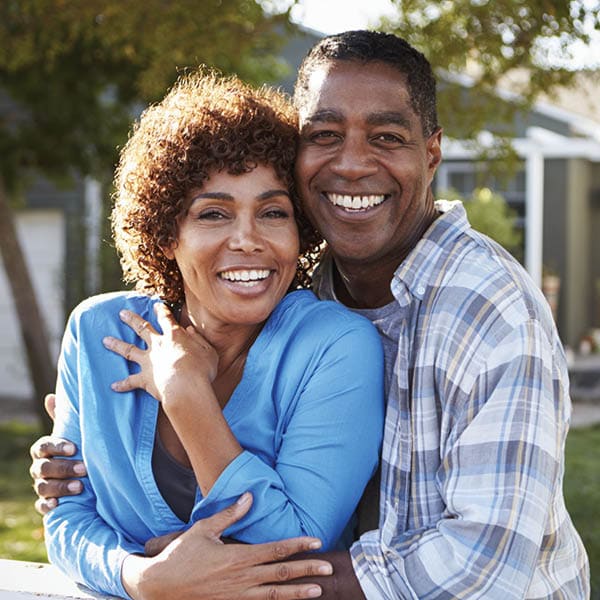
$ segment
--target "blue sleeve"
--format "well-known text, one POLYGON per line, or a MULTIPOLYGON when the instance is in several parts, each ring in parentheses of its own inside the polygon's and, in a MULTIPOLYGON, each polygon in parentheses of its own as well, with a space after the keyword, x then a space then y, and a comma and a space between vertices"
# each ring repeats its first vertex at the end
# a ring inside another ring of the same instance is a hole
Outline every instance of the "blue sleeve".
MULTIPOLYGON (((74 580, 82 583, 99 592, 122 597, 128 597, 121 583, 121 565, 127 554, 144 552, 139 544, 130 542, 120 533, 109 527, 96 512, 96 497, 87 477, 83 479, 83 491, 81 495, 61 498, 58 506, 44 517, 46 544, 49 560, 74 580)), ((76 443, 78 451, 74 458, 82 460, 79 400, 86 390, 81 390, 78 374, 79 356, 77 319, 71 316, 64 336, 58 368, 56 417, 52 434, 66 438, 76 443)))
MULTIPOLYGON (((352 516, 363 492, 378 463, 384 418, 383 379, 383 359, 380 337, 370 323, 361 319, 331 340, 317 360, 307 363, 311 371, 304 379, 305 383, 287 423, 274 467, 246 450, 226 468, 206 497, 196 505, 191 520, 197 520, 224 508, 246 491, 251 491, 254 499, 253 507, 247 517, 227 530, 226 534, 242 541, 256 543, 303 535, 315 536, 322 540, 324 550, 333 549, 352 516)), ((309 354, 313 349, 303 346, 302 351, 309 354)), ((286 377, 284 372, 277 377, 286 377)))

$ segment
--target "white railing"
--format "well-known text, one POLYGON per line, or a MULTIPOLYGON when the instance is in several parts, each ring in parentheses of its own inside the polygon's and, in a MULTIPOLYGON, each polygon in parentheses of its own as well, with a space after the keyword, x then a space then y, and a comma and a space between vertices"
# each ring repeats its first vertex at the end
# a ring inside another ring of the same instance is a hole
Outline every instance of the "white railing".
POLYGON ((105 596, 97 594, 85 587, 75 583, 64 575, 55 567, 48 564, 17 561, 0 559, 0 600, 56 600, 60 599, 77 600, 107 600, 114 597, 105 596))

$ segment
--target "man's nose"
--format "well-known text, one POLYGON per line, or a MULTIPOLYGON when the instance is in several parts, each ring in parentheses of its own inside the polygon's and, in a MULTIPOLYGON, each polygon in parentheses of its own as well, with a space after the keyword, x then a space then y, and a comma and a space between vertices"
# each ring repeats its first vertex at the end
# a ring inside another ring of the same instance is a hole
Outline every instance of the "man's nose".
POLYGON ((264 237, 261 234, 259 225, 255 219, 245 218, 237 218, 233 224, 233 228, 229 240, 229 246, 232 250, 250 253, 263 250, 265 245, 264 237))
POLYGON ((376 163, 371 155, 371 149, 367 140, 362 139, 357 136, 348 136, 344 140, 335 156, 330 164, 330 168, 335 174, 348 180, 355 180, 375 174, 378 168, 376 163))

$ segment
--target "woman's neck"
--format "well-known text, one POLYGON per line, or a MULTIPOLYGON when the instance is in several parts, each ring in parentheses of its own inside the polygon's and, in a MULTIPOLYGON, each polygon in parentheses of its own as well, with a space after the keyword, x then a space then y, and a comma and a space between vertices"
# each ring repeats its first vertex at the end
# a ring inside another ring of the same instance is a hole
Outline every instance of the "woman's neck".
POLYGON ((191 325, 213 346, 219 357, 217 377, 237 374, 241 377, 245 360, 250 349, 262 329, 264 323, 248 325, 218 324, 212 324, 208 321, 188 312, 186 303, 181 310, 180 323, 184 328, 191 325))

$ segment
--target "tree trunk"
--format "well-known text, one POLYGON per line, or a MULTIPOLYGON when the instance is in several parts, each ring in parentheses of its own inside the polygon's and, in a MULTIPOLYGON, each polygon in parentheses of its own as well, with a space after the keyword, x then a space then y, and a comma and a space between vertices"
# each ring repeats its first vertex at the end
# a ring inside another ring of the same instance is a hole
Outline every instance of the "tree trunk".
POLYGON ((34 390, 33 407, 45 431, 51 428, 51 422, 44 409, 42 400, 45 394, 54 390, 56 383, 56 369, 51 354, 46 326, 41 314, 23 252, 18 239, 13 215, 9 205, 4 184, 0 176, 0 250, 17 314, 22 338, 26 352, 29 370, 34 390))

